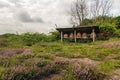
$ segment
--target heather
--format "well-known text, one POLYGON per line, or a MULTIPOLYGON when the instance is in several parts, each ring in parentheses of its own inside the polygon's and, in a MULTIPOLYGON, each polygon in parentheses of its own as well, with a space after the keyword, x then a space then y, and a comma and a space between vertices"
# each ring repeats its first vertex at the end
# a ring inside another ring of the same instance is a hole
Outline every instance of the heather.
POLYGON ((48 35, 36 33, 26 33, 24 34, 5 34, 0 36, 0 79, 3 80, 106 80, 116 79, 119 79, 120 61, 120 43, 119 38, 111 38, 108 40, 97 40, 96 42, 82 43, 65 42, 61 43, 58 39, 60 39, 56 35, 58 34, 52 35, 48 35), (117 76, 117 78, 115 77, 113 76, 117 76))

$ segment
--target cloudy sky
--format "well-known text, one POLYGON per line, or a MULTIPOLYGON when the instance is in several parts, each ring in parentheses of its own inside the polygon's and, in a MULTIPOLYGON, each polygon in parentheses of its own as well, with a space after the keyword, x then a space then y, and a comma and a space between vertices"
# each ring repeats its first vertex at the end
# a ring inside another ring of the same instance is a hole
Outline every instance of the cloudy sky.
MULTIPOLYGON (((14 33, 18 32, 19 33, 30 32, 34 32, 47 33, 52 30, 55 29, 55 24, 57 24, 59 28, 60 27, 67 27, 71 26, 70 21, 70 17, 69 12, 70 6, 74 0, 0 0, 0 34, 7 33, 14 33)), ((113 4, 113 8, 111 12, 112 15, 120 15, 120 0, 113 0, 114 6, 113 4)))

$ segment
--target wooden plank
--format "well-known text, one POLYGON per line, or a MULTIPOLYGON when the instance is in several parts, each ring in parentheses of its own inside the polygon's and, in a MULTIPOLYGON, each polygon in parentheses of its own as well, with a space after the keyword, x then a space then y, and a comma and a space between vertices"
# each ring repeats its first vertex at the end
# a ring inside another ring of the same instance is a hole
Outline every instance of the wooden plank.
POLYGON ((96 30, 92 29, 93 37, 93 43, 95 40, 95 31, 96 30))
POLYGON ((77 40, 76 37, 76 30, 74 30, 74 36, 75 44, 77 40))
POLYGON ((61 30, 61 42, 63 42, 63 32, 61 30))

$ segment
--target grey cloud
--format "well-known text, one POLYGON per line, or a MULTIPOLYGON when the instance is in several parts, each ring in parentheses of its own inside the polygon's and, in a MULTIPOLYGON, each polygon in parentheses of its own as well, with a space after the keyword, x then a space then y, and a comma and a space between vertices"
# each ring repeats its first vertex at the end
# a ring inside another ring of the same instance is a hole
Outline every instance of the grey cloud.
POLYGON ((8 0, 8 1, 18 7, 21 6, 22 6, 23 1, 21 0, 8 0))
POLYGON ((24 11, 25 12, 21 12, 17 14, 18 19, 23 22, 33 22, 32 18, 31 18, 30 14, 24 11))
POLYGON ((11 5, 6 2, 0 1, 0 8, 9 7, 11 5))
POLYGON ((28 23, 32 22, 30 23, 34 22, 32 23, 36 22, 43 23, 45 22, 40 18, 32 18, 30 14, 26 11, 22 11, 22 12, 17 13, 16 17, 18 17, 16 18, 22 22, 28 23))
POLYGON ((14 3, 18 3, 22 0, 9 0, 10 2, 14 3))
POLYGON ((38 18, 34 19, 34 22, 38 22, 45 23, 41 18, 38 18))

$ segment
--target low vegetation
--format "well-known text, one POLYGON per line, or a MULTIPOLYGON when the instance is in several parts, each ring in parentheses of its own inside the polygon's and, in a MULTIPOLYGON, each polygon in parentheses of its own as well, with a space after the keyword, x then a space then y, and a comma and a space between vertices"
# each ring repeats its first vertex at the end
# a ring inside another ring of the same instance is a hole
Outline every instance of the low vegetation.
POLYGON ((49 36, 42 34, 35 33, 33 34, 27 33, 19 35, 11 34, 5 34, 0 36, 0 80, 102 80, 106 79, 109 80, 112 76, 118 74, 113 72, 116 70, 120 70, 120 43, 119 38, 112 38, 108 40, 104 41, 101 41, 91 42, 87 44, 85 43, 69 43, 67 42, 63 43, 59 42, 57 35, 56 37, 57 32, 54 32, 54 35, 49 35, 49 36))

